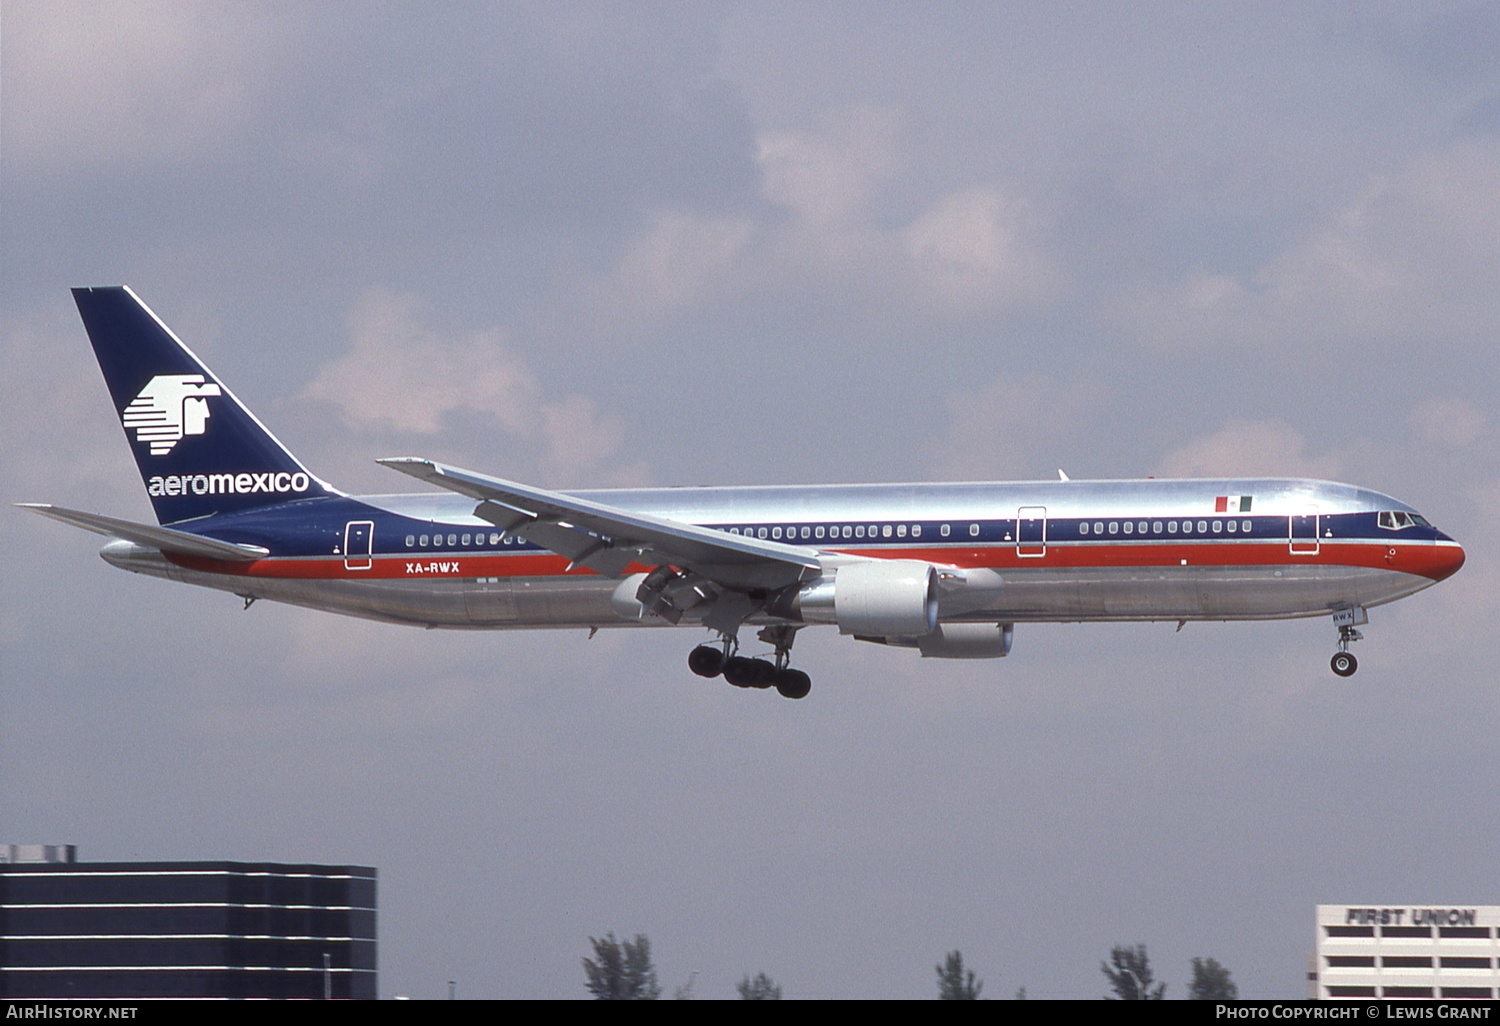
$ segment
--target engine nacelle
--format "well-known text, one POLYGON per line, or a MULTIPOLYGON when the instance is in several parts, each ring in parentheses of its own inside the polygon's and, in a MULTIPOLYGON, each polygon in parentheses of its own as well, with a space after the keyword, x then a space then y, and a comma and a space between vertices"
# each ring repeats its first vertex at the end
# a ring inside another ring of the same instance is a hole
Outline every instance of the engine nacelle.
POLYGON ((1014 634, 1013 624, 950 623, 941 625, 934 633, 917 639, 917 646, 923 657, 959 659, 997 658, 1007 656, 1011 651, 1014 634))
POLYGON ((823 577, 769 608, 771 612, 807 622, 837 624, 841 633, 865 636, 922 637, 936 629, 938 612, 938 575, 934 565, 910 560, 885 560, 841 565, 832 578, 823 577))
POLYGON ((918 649, 923 657, 957 659, 1001 658, 1010 653, 1013 640, 1013 625, 989 623, 940 624, 931 634, 915 638, 863 636, 857 639, 892 646, 918 649))

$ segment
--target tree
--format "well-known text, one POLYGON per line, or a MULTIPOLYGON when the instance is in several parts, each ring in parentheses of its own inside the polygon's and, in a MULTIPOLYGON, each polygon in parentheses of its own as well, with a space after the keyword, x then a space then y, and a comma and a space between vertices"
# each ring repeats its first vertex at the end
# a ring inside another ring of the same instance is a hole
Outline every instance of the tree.
POLYGON ((965 972, 961 951, 955 950, 947 953, 943 964, 935 966, 938 982, 939 1000, 977 1000, 983 985, 982 981, 977 980, 974 971, 965 972))
POLYGON ((1134 947, 1116 946, 1111 949, 1110 963, 1101 963, 1101 970, 1108 979, 1115 994, 1115 999, 1126 1000, 1159 1000, 1163 999, 1166 983, 1153 986, 1154 977, 1144 943, 1134 947))
POLYGON ((753 979, 747 975, 736 985, 740 998, 744 1000, 782 1000, 782 992, 780 987, 762 971, 756 975, 753 979))
POLYGON ((590 938, 595 958, 582 960, 587 977, 587 988, 598 1000, 654 1000, 660 998, 660 990, 650 956, 649 939, 644 935, 638 933, 633 941, 619 942, 610 932, 604 939, 590 938))
POLYGON ((1191 959, 1192 977, 1189 987, 1188 999, 1197 1000, 1238 1000, 1238 988, 1231 978, 1229 970, 1212 958, 1204 959, 1196 957, 1191 959))

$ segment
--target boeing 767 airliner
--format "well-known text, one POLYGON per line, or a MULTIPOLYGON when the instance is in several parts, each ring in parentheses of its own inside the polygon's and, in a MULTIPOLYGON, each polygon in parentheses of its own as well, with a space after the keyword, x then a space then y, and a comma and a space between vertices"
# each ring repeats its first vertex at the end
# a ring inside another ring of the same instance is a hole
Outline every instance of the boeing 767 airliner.
POLYGON ((692 672, 801 699, 810 692, 810 676, 789 665, 793 640, 804 626, 827 624, 861 641, 911 648, 930 658, 1005 657, 1018 622, 1246 620, 1330 616, 1339 633, 1333 672, 1346 677, 1357 669, 1349 647, 1370 608, 1411 595, 1455 573, 1466 558, 1460 545, 1404 503, 1371 490, 1324 481, 1268 478, 686 488, 553 492, 415 457, 378 461, 444 491, 432 494, 348 496, 308 471, 128 287, 99 287, 73 293, 156 514, 157 526, 40 504, 26 508, 111 538, 100 554, 116 567, 236 594, 427 628, 590 628, 689 625, 712 634, 688 655, 692 672), (740 634, 748 626, 770 650, 770 659, 740 655, 740 634))

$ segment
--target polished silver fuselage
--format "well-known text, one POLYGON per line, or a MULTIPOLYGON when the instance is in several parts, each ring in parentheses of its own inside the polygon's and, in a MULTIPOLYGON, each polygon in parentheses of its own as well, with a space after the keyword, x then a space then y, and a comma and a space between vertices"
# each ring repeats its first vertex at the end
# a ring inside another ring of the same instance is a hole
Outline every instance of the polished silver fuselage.
MULTIPOLYGON (((941 622, 990 622, 1271 619, 1317 615, 1390 602, 1424 589, 1458 568, 1462 548, 1436 530, 1383 531, 1374 522, 1384 510, 1416 514, 1410 506, 1377 492, 1332 482, 1291 479, 1222 479, 638 489, 570 493, 617 508, 685 523, 794 541, 826 553, 832 566, 844 557, 917 560, 956 569, 938 607, 941 622)), ((567 560, 501 532, 474 514, 475 501, 453 493, 342 497, 326 510, 305 502, 299 515, 326 518, 333 543, 328 550, 277 556, 276 532, 290 513, 240 517, 231 538, 271 548, 273 556, 244 567, 173 557, 132 543, 115 540, 102 551, 107 561, 127 569, 235 593, 375 619, 431 627, 481 629, 666 625, 632 611, 621 600, 621 579, 567 566, 567 560), (344 522, 373 524, 367 560, 353 560, 338 547, 344 522)), ((777 620, 761 608, 749 622, 777 620)))

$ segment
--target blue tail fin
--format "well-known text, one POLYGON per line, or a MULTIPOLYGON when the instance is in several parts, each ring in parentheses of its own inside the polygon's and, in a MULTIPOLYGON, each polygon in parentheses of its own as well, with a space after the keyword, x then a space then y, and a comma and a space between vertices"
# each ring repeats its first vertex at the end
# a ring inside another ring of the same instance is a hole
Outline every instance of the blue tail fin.
POLYGON ((214 514, 237 511, 336 492, 311 474, 239 401, 136 295, 125 287, 74 288, 72 292, 159 521, 163 525, 214 514))

